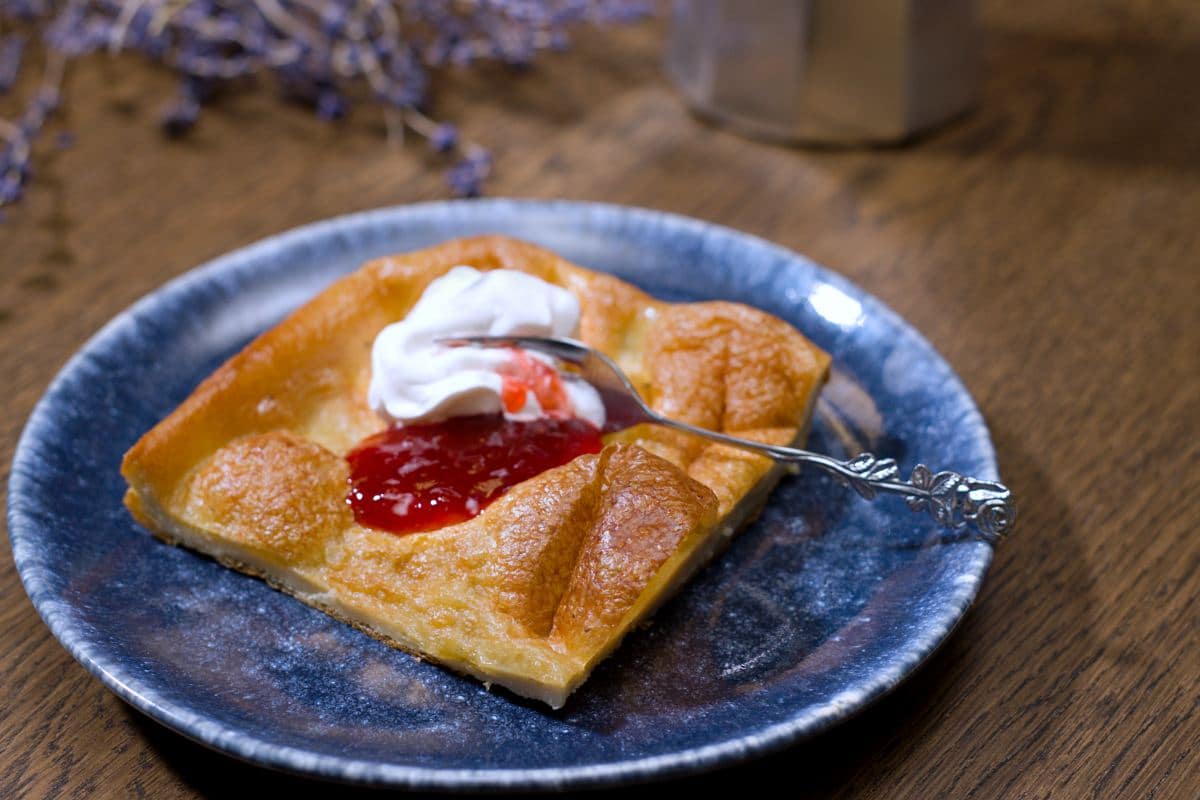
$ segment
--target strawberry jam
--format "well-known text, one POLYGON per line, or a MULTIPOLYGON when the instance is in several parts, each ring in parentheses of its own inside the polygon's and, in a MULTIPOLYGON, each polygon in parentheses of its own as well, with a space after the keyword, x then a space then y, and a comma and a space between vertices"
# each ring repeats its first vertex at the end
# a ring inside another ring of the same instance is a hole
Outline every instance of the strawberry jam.
POLYGON ((358 523, 400 534, 432 530, 470 519, 509 488, 544 471, 566 463, 583 454, 599 452, 602 446, 600 430, 582 419, 546 417, 530 421, 512 421, 499 414, 452 418, 440 423, 393 427, 367 438, 346 456, 351 469, 349 502, 358 523))
POLYGON ((558 372, 553 367, 521 350, 513 348, 510 352, 513 358, 511 363, 501 368, 502 388, 501 397, 505 410, 511 413, 517 413, 526 405, 528 393, 532 393, 544 413, 550 416, 566 416, 570 411, 570 401, 558 372))

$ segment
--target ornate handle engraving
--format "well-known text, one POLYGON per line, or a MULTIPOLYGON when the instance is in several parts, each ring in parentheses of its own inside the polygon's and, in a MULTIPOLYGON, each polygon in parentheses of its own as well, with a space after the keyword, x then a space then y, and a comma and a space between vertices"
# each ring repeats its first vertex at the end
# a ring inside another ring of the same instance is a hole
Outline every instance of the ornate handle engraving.
POLYGON ((852 459, 837 464, 846 471, 835 470, 834 475, 865 499, 870 500, 876 496, 876 485, 880 482, 893 482, 899 477, 899 471, 895 461, 889 458, 879 459, 868 453, 862 453, 852 459))
POLYGON ((863 453, 844 462, 825 457, 804 460, 824 467, 865 499, 872 499, 880 492, 902 495, 910 509, 917 512, 926 511, 939 525, 949 528, 974 527, 990 537, 1001 538, 1011 530, 1016 520, 1016 510, 1009 488, 998 482, 981 480, 950 471, 933 472, 923 464, 916 465, 907 482, 901 481, 895 460, 880 459, 869 453, 863 453))
POLYGON ((983 480, 950 471, 933 472, 923 464, 918 464, 913 470, 908 481, 903 481, 895 460, 864 453, 843 461, 827 455, 799 449, 754 442, 706 430, 661 417, 651 417, 655 421, 720 442, 761 451, 781 461, 811 463, 829 472, 841 483, 851 488, 864 499, 871 500, 881 493, 901 495, 913 511, 926 511, 939 526, 955 529, 974 528, 992 539, 1001 539, 1010 532, 1015 523, 1017 513, 1010 490, 1002 483, 983 480))

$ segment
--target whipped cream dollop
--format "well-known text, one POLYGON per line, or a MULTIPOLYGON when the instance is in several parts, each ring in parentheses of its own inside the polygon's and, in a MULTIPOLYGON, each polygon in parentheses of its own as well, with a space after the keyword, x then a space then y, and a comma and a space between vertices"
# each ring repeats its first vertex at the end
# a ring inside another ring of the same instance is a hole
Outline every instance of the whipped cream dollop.
MULTIPOLYGON (((382 329, 372 347, 372 371, 368 394, 369 407, 387 419, 402 424, 431 423, 452 417, 503 412, 513 419, 534 419, 544 414, 533 391, 527 391, 525 405, 516 411, 507 411, 502 394, 505 385, 501 372, 519 370, 519 354, 512 350, 445 346, 435 341, 442 338, 477 335, 575 337, 581 316, 578 300, 568 291, 526 273, 510 270, 480 271, 467 266, 457 266, 430 284, 405 318, 382 329)), ((605 420, 604 408, 596 389, 571 373, 559 373, 573 415, 602 428, 605 420)), ((553 364, 534 352, 527 356, 553 364)))

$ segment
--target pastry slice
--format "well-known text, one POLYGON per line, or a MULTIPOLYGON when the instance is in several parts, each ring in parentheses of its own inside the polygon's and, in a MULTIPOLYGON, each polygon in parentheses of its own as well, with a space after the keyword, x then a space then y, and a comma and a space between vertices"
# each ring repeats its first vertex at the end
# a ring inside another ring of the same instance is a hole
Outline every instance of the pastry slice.
POLYGON ((724 302, 662 303, 612 276, 583 269, 531 244, 502 237, 478 237, 373 261, 335 283, 217 369, 178 408, 136 442, 123 459, 127 507, 157 537, 189 547, 255 576, 389 644, 558 708, 633 626, 664 600, 760 509, 782 470, 766 457, 647 425, 603 436, 599 448, 517 483, 469 519, 405 535, 359 523, 348 501, 351 452, 391 424, 368 404, 373 342, 383 328, 406 316, 431 282, 458 266, 522 271, 568 291, 579 301, 579 338, 615 358, 656 411, 699 426, 776 444, 803 441, 829 358, 786 323, 754 308, 724 302))

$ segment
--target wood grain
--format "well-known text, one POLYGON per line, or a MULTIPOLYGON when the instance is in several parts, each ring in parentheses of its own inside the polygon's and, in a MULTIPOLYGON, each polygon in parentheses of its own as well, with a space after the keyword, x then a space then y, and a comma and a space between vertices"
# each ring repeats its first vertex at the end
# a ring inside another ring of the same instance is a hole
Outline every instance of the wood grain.
MULTIPOLYGON (((585 38, 573 53, 516 78, 502 71, 444 81, 437 109, 495 148, 498 167, 492 194, 605 200, 667 209, 738 227, 806 253, 869 289, 920 328, 965 378, 992 427, 1005 476, 1023 503, 1023 527, 1000 551, 977 605, 945 647, 911 680, 869 712, 810 743, 676 788, 731 790, 779 779, 801 798, 1016 797, 1200 797, 1200 317, 1200 10, 1193 1, 993 3, 984 4, 986 81, 975 113, 909 146, 883 149, 800 151, 749 142, 691 119, 665 84, 658 68, 659 26, 585 38)), ((75 148, 41 153, 36 187, 0 228, 1 463, 6 471, 20 429, 37 398, 68 356, 112 315, 169 278, 216 254, 298 224, 353 210, 445 196, 441 174, 417 147, 388 148, 369 113, 330 127, 253 91, 227 96, 184 142, 162 140, 152 122, 170 81, 133 61, 96 59, 72 73, 64 125, 79 134, 75 148)), ((250 768, 199 747, 133 713, 85 673, 52 638, 24 596, 6 549, 0 563, 0 797, 224 797, 234 788, 316 795, 329 787, 250 768)))

